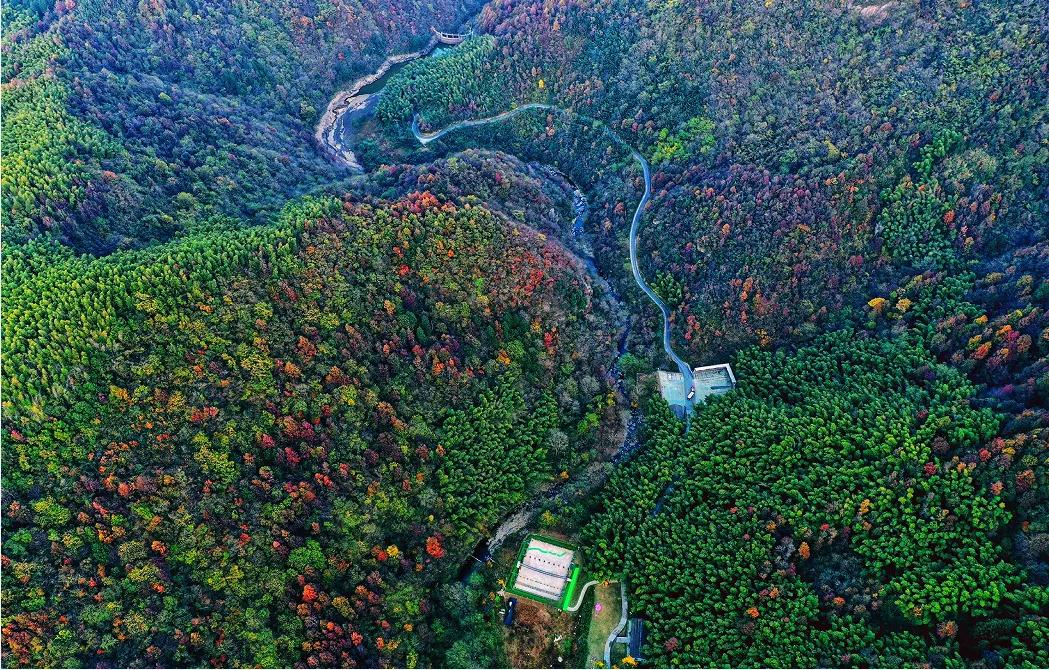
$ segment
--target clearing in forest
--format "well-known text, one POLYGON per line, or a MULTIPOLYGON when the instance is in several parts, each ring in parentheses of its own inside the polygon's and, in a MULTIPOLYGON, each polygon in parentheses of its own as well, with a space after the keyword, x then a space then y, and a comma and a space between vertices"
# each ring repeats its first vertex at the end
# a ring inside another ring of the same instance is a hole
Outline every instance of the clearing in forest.
POLYGON ((605 644, 609 636, 620 621, 622 605, 619 586, 615 583, 606 584, 600 583, 595 586, 595 594, 594 607, 587 639, 587 667, 594 667, 597 662, 603 660, 605 644))
POLYGON ((574 591, 574 584, 578 577, 579 568, 572 563, 576 553, 572 546, 559 540, 533 534, 527 537, 522 545, 509 580, 508 592, 560 608, 565 598, 574 591))

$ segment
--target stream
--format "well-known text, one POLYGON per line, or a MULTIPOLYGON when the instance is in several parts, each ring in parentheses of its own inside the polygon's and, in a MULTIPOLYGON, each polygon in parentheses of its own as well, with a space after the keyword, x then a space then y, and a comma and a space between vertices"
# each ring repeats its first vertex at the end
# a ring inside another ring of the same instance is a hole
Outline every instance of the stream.
POLYGON ((352 149, 354 123, 367 118, 373 114, 381 92, 390 77, 414 60, 429 56, 437 57, 447 52, 450 48, 440 45, 435 35, 421 50, 387 57, 373 73, 360 77, 347 88, 337 93, 328 104, 315 129, 314 139, 319 149, 332 161, 355 172, 363 173, 364 169, 352 149))
POLYGON ((640 223, 643 217, 644 209, 651 197, 651 170, 648 162, 644 157, 603 122, 590 116, 570 112, 557 106, 540 103, 529 103, 489 117, 461 121, 436 132, 424 133, 419 129, 418 114, 413 118, 412 133, 421 144, 426 145, 450 133, 461 129, 486 125, 503 121, 530 110, 540 110, 564 115, 571 114, 579 120, 599 125, 613 142, 627 149, 642 168, 645 188, 632 219, 629 235, 629 252, 631 268, 635 282, 660 311, 663 319, 663 347, 667 355, 675 364, 682 375, 685 392, 693 386, 693 371, 674 350, 672 345, 670 311, 665 302, 650 286, 640 272, 637 252, 640 223))
MULTIPOLYGON (((615 143, 626 148, 642 168, 645 188, 633 216, 629 233, 629 254, 633 278, 645 294, 660 310, 663 320, 663 347, 668 356, 677 366, 682 375, 684 388, 689 390, 693 384, 693 371, 673 349, 671 338, 670 309, 647 283, 640 272, 637 249, 640 223, 646 206, 651 196, 651 173, 649 163, 638 151, 624 141, 604 123, 589 116, 576 114, 578 119, 600 125, 608 137, 615 143)), ((547 504, 565 501, 575 488, 558 485, 536 497, 502 523, 487 543, 482 542, 464 569, 463 580, 468 579, 487 558, 509 537, 528 526, 547 504)), ((425 133, 420 130, 417 114, 413 119, 411 130, 415 138, 424 146, 454 131, 503 121, 530 110, 539 110, 567 115, 568 111, 550 104, 530 103, 489 117, 458 122, 436 132, 425 133)), ((640 413, 636 410, 631 413, 623 443, 611 462, 620 463, 628 459, 639 445, 637 430, 640 424, 640 413)), ((597 486, 608 475, 603 472, 604 464, 599 462, 589 467, 578 481, 585 490, 597 486)), ((585 197, 577 190, 574 204, 577 214, 571 234, 578 237, 584 234, 583 224, 587 211, 585 197)), ((592 258, 584 258, 589 270, 597 276, 597 269, 592 258)), ((625 333, 620 342, 620 356, 625 351, 626 340, 625 333)), ((618 379, 617 367, 613 366, 613 373, 618 379)))
MULTIPOLYGON (((316 129, 315 138, 320 149, 335 162, 354 171, 364 172, 351 147, 353 123, 372 115, 388 77, 412 60, 441 52, 434 39, 420 51, 390 57, 372 74, 359 79, 349 88, 336 95, 329 104, 316 129)), ((693 381, 692 370, 673 349, 671 337, 670 309, 648 284, 640 273, 637 250, 640 224, 645 208, 651 197, 651 172, 647 160, 602 121, 548 104, 530 103, 489 117, 458 122, 436 132, 425 133, 420 130, 417 116, 412 120, 412 134, 423 146, 457 130, 500 122, 530 110, 540 110, 566 115, 599 125, 612 142, 626 149, 641 166, 644 182, 644 192, 634 212, 629 233, 629 255, 633 278, 641 290, 660 311, 663 319, 663 349, 682 374, 685 389, 691 389, 693 381)), ((582 495, 600 485, 609 475, 608 462, 597 461, 571 480, 548 485, 499 525, 490 537, 480 542, 461 568, 459 578, 464 582, 484 564, 506 539, 529 526, 539 514, 551 504, 569 502, 572 495, 582 495)), ((591 255, 583 224, 588 213, 587 199, 577 188, 572 201, 576 213, 571 233, 578 246, 585 250, 576 255, 593 277, 606 285, 614 301, 621 302, 617 293, 600 273, 591 255)), ((639 429, 642 419, 640 411, 634 409, 626 422, 623 442, 610 461, 612 465, 626 462, 640 446, 639 429)), ((632 320, 629 314, 618 345, 618 355, 625 353, 632 320)), ((617 358, 609 374, 623 392, 617 358)))

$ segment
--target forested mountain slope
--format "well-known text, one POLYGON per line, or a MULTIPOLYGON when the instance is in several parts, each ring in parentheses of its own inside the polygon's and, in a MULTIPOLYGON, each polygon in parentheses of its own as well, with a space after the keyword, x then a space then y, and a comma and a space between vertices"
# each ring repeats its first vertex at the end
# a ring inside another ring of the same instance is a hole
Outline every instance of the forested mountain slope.
POLYGON ((429 36, 429 25, 454 25, 470 11, 469 3, 367 2, 347 4, 303 0, 198 2, 194 1, 66 0, 55 3, 13 1, 4 5, 4 237, 11 242, 47 234, 84 251, 104 253, 203 226, 257 224, 277 212, 289 196, 338 177, 340 172, 317 154, 311 142, 312 125, 339 84, 376 66, 385 56, 422 44, 429 36))
MULTIPOLYGON (((829 328, 882 278, 996 255, 1046 238, 1047 127, 1047 9, 1043 2, 768 2, 657 3, 622 0, 608 3, 491 2, 478 23, 489 33, 451 59, 415 63, 391 84, 378 112, 395 138, 416 111, 426 128, 505 110, 514 102, 550 102, 601 119, 652 161, 655 192, 640 239, 644 275, 662 280, 664 294, 676 312, 677 336, 703 361, 753 342, 784 342, 829 328)), ((603 207, 591 220, 604 268, 630 282, 620 265, 639 179, 620 176, 629 167, 618 151, 608 151, 608 137, 557 117, 543 122, 517 117, 518 141, 523 152, 555 162, 590 189, 603 207)))
POLYGON ((649 622, 648 660, 655 666, 746 667, 1041 667, 1047 663, 1045 494, 1036 492, 1033 470, 1019 476, 1012 463, 1028 468, 1046 457, 1044 434, 1009 442, 997 437, 1003 417, 972 403, 975 388, 955 369, 936 362, 915 332, 889 340, 848 330, 821 337, 794 353, 745 350, 733 361, 740 384, 732 394, 714 399, 697 411, 687 435, 662 403, 651 404, 643 453, 611 480, 588 529, 588 557, 600 576, 628 579, 632 613, 649 622))
POLYGON ((370 174, 353 180, 318 154, 311 133, 316 118, 339 85, 477 11, 480 3, 360 0, 17 0, 3 4, 3 662, 5 666, 469 666, 506 664, 493 589, 465 587, 458 568, 503 516, 620 447, 620 387, 647 404, 643 447, 591 501, 575 500, 563 518, 584 521, 582 555, 594 575, 625 580, 632 611, 649 621, 646 656, 653 665, 1046 666, 1049 635, 1049 218, 1048 5, 1037 0, 746 1, 494 0, 479 11, 477 34, 444 55, 414 62, 392 77, 357 147, 370 174), (626 232, 645 183, 629 145, 651 162, 653 192, 640 229, 641 272, 671 307, 671 337, 691 364, 731 360, 740 387, 699 407, 687 430, 633 373, 662 367, 660 320, 631 279, 626 232), (416 113, 424 132, 528 102, 556 105, 420 146, 409 130, 416 113), (569 233, 574 184, 591 200, 584 235, 569 233), (614 293, 565 247, 589 244, 614 293), (630 308, 626 356, 614 368, 625 309, 630 308), (631 373, 614 388, 609 370, 631 373))
MULTIPOLYGON (((415 113, 424 131, 538 100, 568 112, 523 114, 499 126, 468 130, 426 148, 433 152, 480 144, 555 163, 593 196, 597 262, 637 299, 624 259, 631 212, 643 187, 640 170, 606 133, 572 112, 597 118, 652 162, 654 192, 641 229, 642 272, 675 311, 671 334, 695 364, 732 359, 741 388, 699 410, 688 431, 658 407, 650 413, 646 450, 616 476, 597 501, 587 548, 600 576, 621 577, 652 631, 645 653, 652 665, 1045 665, 1049 572, 1046 433, 1049 429, 1049 265, 1047 257, 1047 7, 1038 2, 763 2, 654 3, 625 1, 606 3, 490 2, 479 23, 488 31, 451 58, 409 66, 391 83, 378 111, 391 150, 412 144, 403 129, 415 113)), ((633 329, 642 346, 659 341, 655 310, 646 310, 650 327, 633 329)))
POLYGON ((195 235, 176 243, 91 261, 47 242, 4 253, 4 663, 23 665, 340 665, 411 664, 433 653, 434 587, 452 577, 481 534, 543 484, 586 463, 611 403, 599 374, 612 357, 611 341, 593 337, 607 327, 607 313, 577 263, 556 244, 487 212, 417 192, 393 203, 307 200, 289 207, 278 225, 233 234, 195 235))
POLYGON ((472 157, 469 162, 397 167, 357 184, 356 198, 335 184, 345 175, 316 154, 311 126, 336 86, 394 52, 419 47, 432 25, 455 24, 470 4, 85 2, 7 3, 4 7, 3 509, 4 665, 174 665, 352 666, 437 664, 463 635, 463 622, 439 592, 483 535, 540 488, 574 473, 610 447, 606 432, 619 426, 618 405, 606 379, 619 320, 606 293, 566 249, 531 226, 556 232, 571 212, 565 185, 505 157, 472 157), (312 188, 333 195, 294 198, 312 188))

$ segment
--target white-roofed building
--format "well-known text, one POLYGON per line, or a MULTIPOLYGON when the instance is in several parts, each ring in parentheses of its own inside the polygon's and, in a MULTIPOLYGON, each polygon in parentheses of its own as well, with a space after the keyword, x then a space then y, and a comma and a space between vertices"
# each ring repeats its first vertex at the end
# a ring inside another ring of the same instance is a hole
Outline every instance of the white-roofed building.
POLYGON ((726 393, 735 386, 736 380, 730 365, 726 363, 695 368, 693 372, 693 383, 690 394, 685 387, 682 374, 678 372, 658 371, 657 376, 661 394, 679 418, 683 418, 693 405, 714 395, 726 393))

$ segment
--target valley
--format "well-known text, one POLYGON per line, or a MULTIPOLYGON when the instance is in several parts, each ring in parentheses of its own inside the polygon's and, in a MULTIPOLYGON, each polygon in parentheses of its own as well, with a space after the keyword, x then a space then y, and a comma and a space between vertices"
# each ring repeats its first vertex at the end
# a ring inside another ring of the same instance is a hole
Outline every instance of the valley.
POLYGON ((1038 2, 787 3, 497 0, 490 2, 169 2, 12 0, 3 13, 2 330, 2 658, 4 667, 1046 667, 1049 630, 1049 159, 1046 6, 1038 2))

